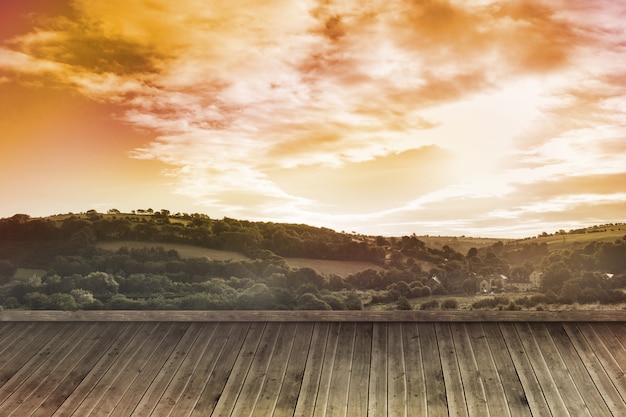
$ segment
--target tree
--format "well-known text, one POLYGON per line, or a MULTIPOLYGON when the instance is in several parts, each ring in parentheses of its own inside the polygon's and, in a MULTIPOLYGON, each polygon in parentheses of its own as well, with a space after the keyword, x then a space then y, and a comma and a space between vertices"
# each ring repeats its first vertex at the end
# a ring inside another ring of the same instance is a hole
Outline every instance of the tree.
POLYGON ((0 262, 0 285, 8 283, 17 271, 17 268, 11 261, 2 259, 0 262))
POLYGON ((402 296, 397 300, 396 307, 399 310, 412 310, 413 308, 409 301, 408 301, 406 297, 402 296))
POLYGON ((542 276, 541 281, 541 286, 544 292, 551 291, 558 294, 561 290, 564 283, 572 278, 572 273, 568 267, 562 262, 557 262, 557 263, 550 265, 545 271, 542 276))
POLYGON ((331 310, 331 307, 327 303, 320 299, 312 293, 306 293, 298 297, 296 309, 299 310, 331 310))
POLYGON ((80 280, 79 287, 85 290, 91 291, 96 298, 105 298, 107 299, 116 294, 117 294, 119 287, 118 283, 113 276, 104 272, 92 272, 80 280))

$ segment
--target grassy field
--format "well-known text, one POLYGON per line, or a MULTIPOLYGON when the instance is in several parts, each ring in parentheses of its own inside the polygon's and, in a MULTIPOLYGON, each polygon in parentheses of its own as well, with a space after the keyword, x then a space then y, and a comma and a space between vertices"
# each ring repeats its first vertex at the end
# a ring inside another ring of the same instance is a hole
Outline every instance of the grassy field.
POLYGON ((459 236, 461 237, 447 236, 418 236, 418 239, 424 242, 429 247, 440 249, 444 246, 448 246, 460 253, 464 255, 473 247, 479 249, 483 247, 491 246, 499 241, 506 243, 515 239, 482 238, 470 237, 459 236))
POLYGON ((548 244, 549 248, 558 249, 576 244, 580 244, 584 245, 593 241, 612 242, 616 240, 622 240, 626 234, 626 225, 618 225, 599 228, 590 228, 587 233, 575 234, 557 234, 529 239, 522 241, 542 243, 548 244))
MULTIPOLYGON (((182 258, 192 258, 205 257, 212 260, 217 260, 224 261, 231 260, 235 261, 240 260, 250 260, 249 258, 237 252, 217 250, 189 245, 166 243, 152 243, 136 241, 112 241, 108 242, 101 242, 96 245, 104 250, 117 251, 122 247, 133 248, 160 247, 166 250, 176 250, 182 258)), ((285 258, 288 265, 293 268, 300 268, 309 267, 322 274, 335 274, 342 277, 368 269, 382 270, 383 268, 375 264, 367 262, 322 260, 318 259, 298 258, 285 258)))
POLYGON ((383 268, 375 264, 367 262, 349 261, 341 261, 325 260, 301 258, 285 258, 289 266, 296 268, 310 267, 311 268, 322 274, 335 274, 339 276, 344 277, 354 273, 370 269, 381 271, 383 268))

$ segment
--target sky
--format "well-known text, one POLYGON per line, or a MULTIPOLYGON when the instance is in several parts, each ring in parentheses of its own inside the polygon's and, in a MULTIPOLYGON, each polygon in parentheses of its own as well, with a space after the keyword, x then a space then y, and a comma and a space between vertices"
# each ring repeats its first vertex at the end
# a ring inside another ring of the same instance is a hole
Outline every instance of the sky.
POLYGON ((3 0, 0 4, 0 218, 19 213, 41 216, 71 212, 148 209, 262 221, 300 223, 372 235, 455 235, 513 238, 626 220, 626 2, 609 0, 209 0, 3 0))

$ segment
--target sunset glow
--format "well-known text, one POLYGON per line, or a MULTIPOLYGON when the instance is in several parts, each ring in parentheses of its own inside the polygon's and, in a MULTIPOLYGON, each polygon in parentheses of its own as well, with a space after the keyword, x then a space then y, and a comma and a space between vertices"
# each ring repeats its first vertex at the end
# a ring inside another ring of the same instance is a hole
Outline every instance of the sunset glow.
POLYGON ((0 218, 22 213, 40 216, 73 211, 149 208, 252 220, 299 223, 376 235, 428 234, 515 237, 626 220, 626 2, 606 0, 493 1, 443 0, 178 0, 7 0, 0 4, 0 193, 0 218))

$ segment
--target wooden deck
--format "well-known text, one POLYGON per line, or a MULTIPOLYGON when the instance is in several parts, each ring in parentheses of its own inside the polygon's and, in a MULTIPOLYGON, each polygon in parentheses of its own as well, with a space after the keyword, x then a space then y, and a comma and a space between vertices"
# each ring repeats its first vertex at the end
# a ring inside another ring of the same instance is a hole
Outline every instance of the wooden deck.
POLYGON ((156 320, 160 315, 116 316, 111 320, 96 320, 98 316, 81 315, 83 320, 62 320, 63 315, 23 315, 23 322, 4 312, 0 316, 0 416, 312 416, 482 416, 626 416, 626 323, 622 321, 581 321, 495 320, 483 322, 476 320, 424 320, 424 315, 410 320, 353 321, 329 318, 310 321, 285 319, 263 320, 260 312, 254 320, 156 320))

